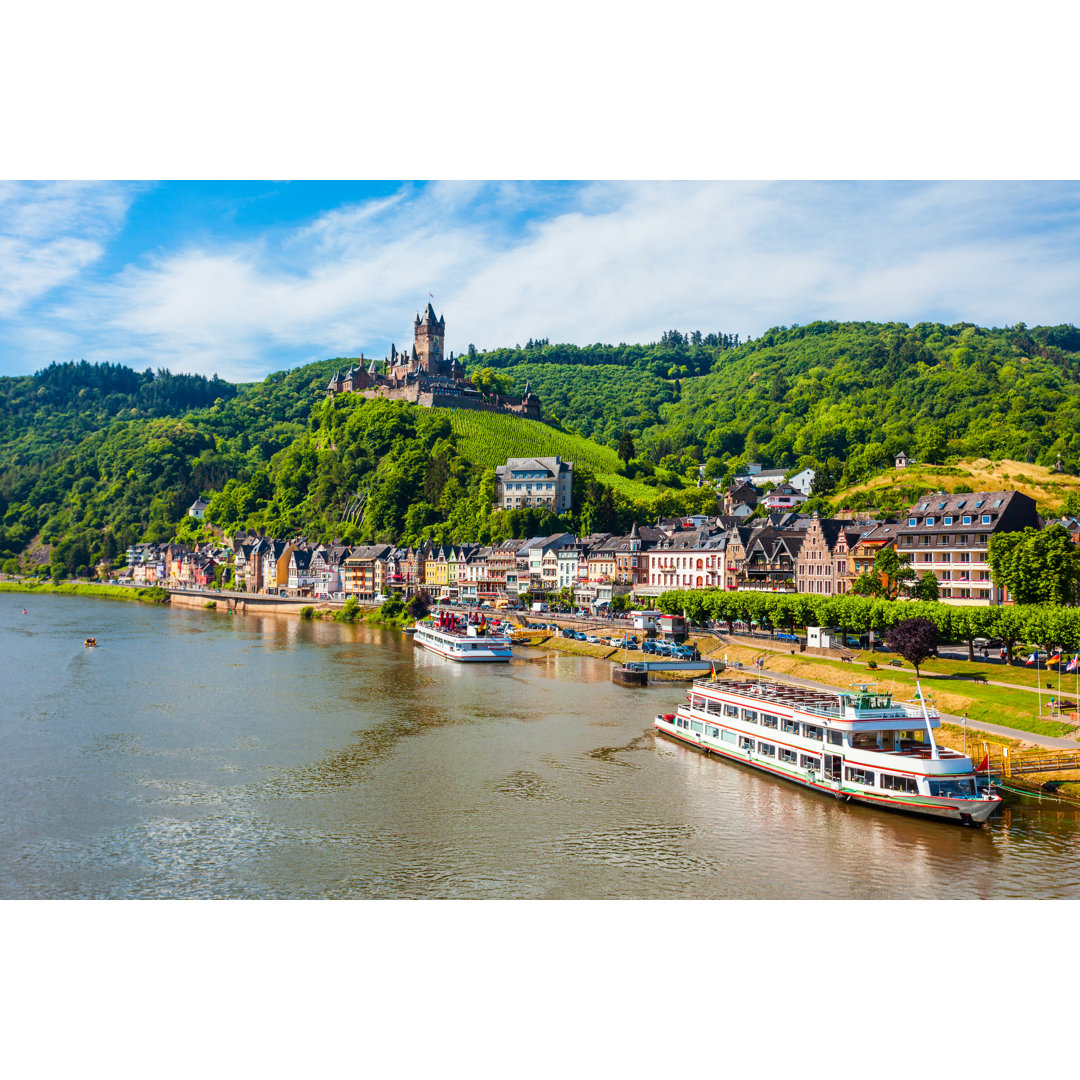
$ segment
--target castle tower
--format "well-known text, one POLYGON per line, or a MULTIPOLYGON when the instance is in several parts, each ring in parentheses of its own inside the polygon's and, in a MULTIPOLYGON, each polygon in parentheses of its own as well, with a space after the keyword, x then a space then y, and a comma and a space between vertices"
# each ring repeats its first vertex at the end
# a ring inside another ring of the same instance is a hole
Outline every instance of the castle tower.
POLYGON ((418 314, 414 326, 414 349, 421 369, 430 374, 441 374, 444 362, 444 349, 445 323, 443 318, 436 318, 433 306, 429 303, 422 318, 418 314))

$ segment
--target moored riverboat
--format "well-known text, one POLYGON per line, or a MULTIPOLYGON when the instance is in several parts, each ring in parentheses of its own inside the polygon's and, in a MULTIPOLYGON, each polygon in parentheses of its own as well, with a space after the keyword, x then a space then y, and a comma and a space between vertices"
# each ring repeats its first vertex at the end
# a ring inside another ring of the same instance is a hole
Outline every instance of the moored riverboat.
POLYGON ((482 617, 462 616, 440 613, 434 620, 417 623, 413 639, 415 643, 448 659, 461 662, 508 662, 512 656, 510 639, 502 632, 494 632, 488 622, 482 617))
POLYGON ((706 752, 736 761, 846 801, 971 825, 985 822, 1001 804, 1001 796, 980 788, 970 757, 937 745, 932 730, 940 725, 940 716, 921 699, 917 702, 894 702, 891 695, 859 687, 850 692, 828 691, 763 680, 754 681, 722 678, 696 681, 675 714, 658 714, 654 724, 661 733, 706 752))

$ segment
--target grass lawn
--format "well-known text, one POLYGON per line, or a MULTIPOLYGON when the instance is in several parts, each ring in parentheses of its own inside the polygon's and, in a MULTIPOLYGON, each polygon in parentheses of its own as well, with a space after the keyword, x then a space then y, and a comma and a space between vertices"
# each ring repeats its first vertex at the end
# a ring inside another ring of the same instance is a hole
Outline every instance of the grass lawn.
POLYGON ((573 655, 579 655, 592 657, 600 659, 607 659, 614 653, 618 651, 607 645, 597 645, 569 638, 553 637, 538 647, 573 655))
POLYGON ((77 595, 133 602, 152 603, 167 603, 169 599, 168 591, 160 587, 135 587, 101 584, 68 582, 59 584, 34 582, 0 582, 0 592, 13 592, 29 594, 46 594, 77 595))

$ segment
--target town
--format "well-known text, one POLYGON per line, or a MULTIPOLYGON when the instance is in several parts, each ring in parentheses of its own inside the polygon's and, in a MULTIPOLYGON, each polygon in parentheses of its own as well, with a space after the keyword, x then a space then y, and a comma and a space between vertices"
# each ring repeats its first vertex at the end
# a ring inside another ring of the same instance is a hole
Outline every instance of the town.
MULTIPOLYGON (((653 602, 666 591, 715 589, 841 595, 859 591, 858 582, 871 577, 883 551, 892 551, 915 572, 914 587, 930 588, 930 598, 957 605, 994 606, 1013 602, 1007 586, 994 582, 986 556, 992 536, 1062 524, 1075 542, 1080 539, 1080 523, 1071 518, 1043 521, 1032 498, 1016 491, 924 495, 899 519, 825 518, 797 511, 813 478, 811 469, 786 481, 752 466, 717 498, 717 514, 662 519, 634 526, 627 535, 557 533, 485 546, 479 543, 401 547, 390 544, 352 545, 260 536, 241 531, 204 544, 133 544, 117 580, 173 588, 225 586, 243 592, 338 602, 353 598, 363 604, 378 604, 396 592, 407 598, 423 590, 433 600, 499 606, 548 601, 594 612, 653 602)), ((497 495, 502 505, 545 505, 559 512, 569 510, 571 463, 553 459, 510 459, 499 473, 497 495)), ((188 513, 201 518, 207 503, 198 499, 188 513)))

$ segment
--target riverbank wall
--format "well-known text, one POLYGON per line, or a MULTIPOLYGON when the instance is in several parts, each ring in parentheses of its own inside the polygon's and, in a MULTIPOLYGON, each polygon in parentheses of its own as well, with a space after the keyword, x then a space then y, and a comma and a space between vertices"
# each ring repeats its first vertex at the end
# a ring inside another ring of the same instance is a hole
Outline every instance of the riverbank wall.
POLYGON ((177 607, 205 609, 208 602, 213 602, 218 612, 231 611, 237 614, 278 614, 299 616, 304 608, 313 607, 317 613, 324 612, 334 613, 343 607, 342 602, 315 601, 310 598, 283 598, 266 594, 246 593, 223 590, 183 590, 173 589, 169 591, 170 605, 177 607))

